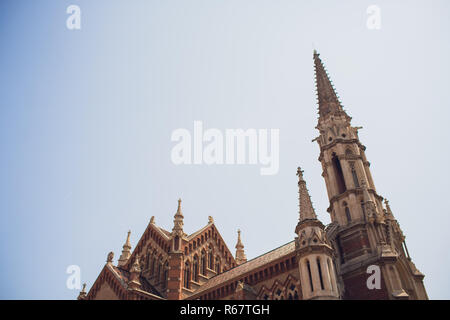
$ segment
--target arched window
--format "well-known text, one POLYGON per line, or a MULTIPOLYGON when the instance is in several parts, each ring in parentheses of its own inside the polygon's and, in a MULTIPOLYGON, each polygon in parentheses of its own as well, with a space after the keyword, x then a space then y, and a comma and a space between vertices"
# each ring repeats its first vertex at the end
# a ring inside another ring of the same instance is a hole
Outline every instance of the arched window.
POLYGON ((348 223, 350 223, 352 221, 350 211, 346 203, 345 205, 345 212, 348 223))
POLYGON ((151 254, 149 250, 146 257, 145 268, 145 269, 149 269, 150 267, 151 254))
POLYGON ((196 282, 198 282, 199 278, 198 280, 199 267, 199 263, 197 255, 195 255, 193 261, 193 280, 196 282))
POLYGON ((331 259, 328 258, 327 260, 328 268, 329 277, 331 284, 332 290, 335 291, 336 291, 335 284, 333 280, 335 278, 332 275, 334 269, 332 268, 332 264, 331 259))
POLYGON ((297 289, 294 283, 291 283, 287 288, 288 296, 288 300, 298 300, 298 294, 297 289))
POLYGON ((337 157, 335 153, 333 153, 332 162, 335 174, 336 181, 338 189, 338 193, 341 194, 345 192, 346 190, 345 180, 344 177, 340 161, 338 157, 337 157))
POLYGON ((215 270, 218 275, 220 272, 220 268, 221 268, 220 264, 220 260, 219 256, 216 256, 215 263, 216 261, 215 266, 215 270))
POLYGON ((174 241, 174 251, 178 251, 179 249, 179 236, 175 236, 174 241))
POLYGON ((213 269, 214 262, 213 251, 211 247, 209 247, 208 258, 208 267, 209 269, 213 269))
POLYGON ((352 163, 351 166, 351 171, 353 179, 354 184, 356 188, 360 187, 359 181, 358 178, 354 165, 354 163, 352 163))
POLYGON ((273 294, 273 299, 276 300, 284 300, 283 292, 282 292, 281 288, 276 288, 273 294))
POLYGON ((191 274, 190 269, 190 263, 188 262, 185 263, 184 274, 184 287, 189 289, 190 287, 190 278, 191 274))
POLYGON ((366 220, 366 214, 364 202, 363 200, 360 201, 361 205, 362 212, 363 214, 363 218, 365 222, 366 220))
POLYGON ((156 268, 156 262, 157 264, 156 257, 156 253, 155 251, 152 257, 151 268, 151 274, 154 275, 156 268))
POLYGON ((167 287, 168 275, 169 265, 168 267, 168 262, 165 262, 164 267, 163 283, 163 287, 167 287))
POLYGON ((314 288, 312 278, 311 268, 309 260, 306 260, 307 269, 309 278, 310 285, 311 291, 312 293, 314 290, 314 288))
POLYGON ((202 270, 202 274, 206 276, 207 272, 206 270, 207 264, 206 252, 203 250, 202 249, 201 258, 202 270))
POLYGON ((156 276, 157 281, 160 281, 161 279, 162 268, 162 264, 161 257, 158 264, 158 268, 156 276))
POLYGON ((318 269, 320 282, 321 288, 323 291, 324 289, 324 284, 323 279, 321 265, 320 260, 318 257, 317 260, 316 259, 318 269))

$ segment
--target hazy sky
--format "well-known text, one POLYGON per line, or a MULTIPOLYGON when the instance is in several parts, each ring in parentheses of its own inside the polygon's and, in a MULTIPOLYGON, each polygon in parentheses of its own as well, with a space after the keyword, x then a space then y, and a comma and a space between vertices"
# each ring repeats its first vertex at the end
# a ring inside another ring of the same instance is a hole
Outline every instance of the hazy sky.
POLYGON ((53 299, 75 299, 79 291, 66 288, 66 268, 70 265, 80 265, 82 280, 90 288, 104 264, 109 250, 119 257, 128 229, 132 230, 133 248, 153 215, 158 225, 171 231, 178 198, 182 197, 186 232, 191 233, 207 224, 209 215, 214 217, 217 227, 233 252, 239 227, 248 259, 295 239, 294 230, 298 219, 297 166, 302 166, 317 214, 324 223, 329 223, 327 194, 318 159, 320 149, 311 140, 317 136, 317 114, 312 53, 314 47, 319 51, 353 124, 363 126, 359 136, 367 151, 377 192, 390 200, 391 207, 405 234, 409 251, 416 265, 425 275, 425 285, 430 298, 450 299, 450 259, 448 254, 450 213, 447 205, 450 151, 448 121, 450 116, 449 79, 450 66, 449 21, 449 1, 415 1, 181 0, 149 1, 16 0, 0 2, 0 227, 0 268, 1 298, 53 299), (280 129, 280 169, 277 175, 262 176, 257 165, 174 165, 171 160, 171 133, 180 127, 192 131, 195 120, 202 121, 205 128, 230 129, 280 129), (66 9, 71 3, 81 7, 81 30, 68 30, 66 9), (377 5, 381 10, 381 30, 369 30, 366 25, 368 5, 377 5))

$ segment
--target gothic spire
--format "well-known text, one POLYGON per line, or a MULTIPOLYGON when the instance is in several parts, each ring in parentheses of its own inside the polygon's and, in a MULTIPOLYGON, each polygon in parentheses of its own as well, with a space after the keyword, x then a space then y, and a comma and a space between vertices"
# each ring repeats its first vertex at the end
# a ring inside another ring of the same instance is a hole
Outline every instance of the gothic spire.
POLYGON ((128 232, 126 241, 123 247, 122 253, 118 261, 118 265, 119 267, 125 265, 131 255, 131 250, 130 237, 131 231, 129 230, 128 232))
POLYGON ((316 50, 314 50, 313 58, 314 58, 317 95, 319 107, 319 114, 321 118, 328 114, 343 111, 342 107, 334 88, 331 82, 323 64, 316 50))
POLYGON ((180 198, 178 201, 178 206, 176 214, 174 216, 174 226, 172 230, 173 232, 183 234, 183 227, 184 223, 183 221, 184 217, 181 210, 181 204, 182 200, 180 198))
POLYGON ((299 185, 299 207, 300 205, 299 214, 300 216, 299 221, 301 221, 311 219, 317 219, 317 217, 314 209, 312 205, 311 199, 307 188, 306 186, 306 182, 303 177, 303 172, 300 167, 298 167, 297 172, 297 174, 299 178, 298 187, 299 185))
POLYGON ((247 261, 247 259, 244 250, 244 246, 241 240, 241 232, 238 228, 238 238, 237 243, 235 247, 236 248, 236 252, 235 257, 236 257, 236 261, 238 264, 238 265, 243 263, 247 261))

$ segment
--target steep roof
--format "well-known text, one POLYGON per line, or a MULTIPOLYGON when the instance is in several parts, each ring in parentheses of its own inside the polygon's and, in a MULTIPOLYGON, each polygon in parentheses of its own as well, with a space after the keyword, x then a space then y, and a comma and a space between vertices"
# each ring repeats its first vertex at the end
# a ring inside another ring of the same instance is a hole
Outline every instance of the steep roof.
POLYGON ((275 249, 237 266, 236 267, 225 272, 215 276, 210 279, 195 292, 191 297, 197 296, 204 292, 228 281, 239 278, 241 276, 251 271, 259 268, 274 261, 279 259, 292 253, 295 251, 295 243, 296 242, 292 241, 275 249))

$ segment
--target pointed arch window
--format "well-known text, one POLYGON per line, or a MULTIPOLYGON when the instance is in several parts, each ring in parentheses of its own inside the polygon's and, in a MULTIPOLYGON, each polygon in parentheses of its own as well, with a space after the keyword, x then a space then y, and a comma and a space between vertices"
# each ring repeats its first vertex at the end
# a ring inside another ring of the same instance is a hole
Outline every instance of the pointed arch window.
POLYGON ((298 292, 296 286, 292 283, 288 288, 287 286, 288 294, 288 300, 298 300, 298 292))
POLYGON ((350 163, 351 171, 353 180, 355 187, 355 188, 359 188, 360 186, 357 174, 355 169, 355 165, 352 161, 352 163, 350 163))
POLYGON ((319 276, 321 288, 323 290, 325 289, 324 286, 322 271, 320 260, 318 257, 317 260, 316 259, 318 270, 319 276))
POLYGON ((341 194, 345 192, 346 190, 345 180, 344 177, 343 172, 340 161, 336 154, 334 153, 333 152, 332 162, 335 174, 336 183, 338 188, 338 193, 341 194))
POLYGON ((199 273, 199 263, 197 255, 195 255, 193 261, 193 279, 196 283, 197 282, 199 281, 198 277, 199 273))
POLYGON ((153 275, 155 273, 157 260, 156 257, 156 251, 153 255, 151 265, 151 274, 153 275))
POLYGON ((185 263, 184 274, 184 287, 189 289, 190 287, 190 275, 191 277, 190 263, 188 262, 185 263))
POLYGON ((156 276, 157 278, 158 283, 161 279, 162 269, 162 264, 161 257, 158 264, 158 268, 156 276))
POLYGON ((213 269, 214 262, 213 251, 211 247, 209 247, 208 256, 208 267, 209 269, 213 269))
POLYGON ((179 236, 177 236, 179 235, 175 236, 174 241, 174 251, 178 251, 179 249, 179 236))
POLYGON ((167 260, 164 265, 164 269, 163 282, 163 287, 167 287, 168 275, 169 266, 167 260))
POLYGON ((347 205, 345 205, 345 210, 344 208, 346 216, 348 223, 350 223, 352 221, 350 211, 347 205))
POLYGON ((150 267, 150 263, 151 255, 150 251, 147 253, 145 265, 145 269, 149 269, 150 267))
POLYGON ((314 288, 312 278, 311 268, 309 260, 306 260, 306 263, 308 274, 310 285, 311 292, 315 291, 314 290, 314 288))
POLYGON ((207 269, 207 260, 206 253, 203 249, 201 255, 202 274, 206 276, 207 272, 206 267, 207 269))
POLYGON ((363 215, 363 218, 365 222, 366 220, 366 212, 364 202, 362 199, 360 202, 361 203, 361 207, 363 215))
POLYGON ((219 274, 221 270, 220 271, 221 266, 220 259, 217 255, 215 261, 216 262, 215 265, 215 270, 217 274, 219 274))

